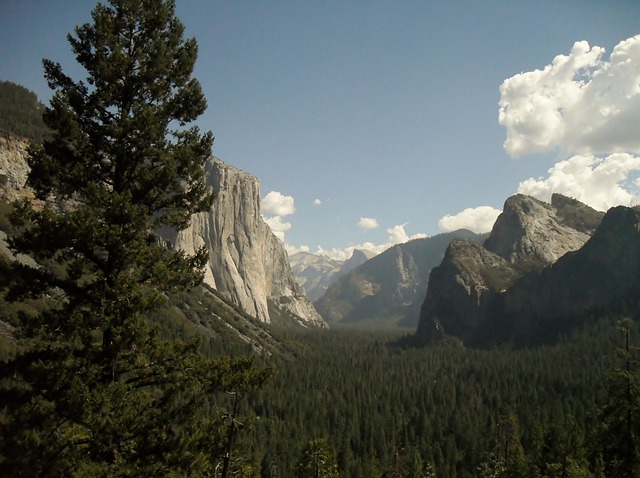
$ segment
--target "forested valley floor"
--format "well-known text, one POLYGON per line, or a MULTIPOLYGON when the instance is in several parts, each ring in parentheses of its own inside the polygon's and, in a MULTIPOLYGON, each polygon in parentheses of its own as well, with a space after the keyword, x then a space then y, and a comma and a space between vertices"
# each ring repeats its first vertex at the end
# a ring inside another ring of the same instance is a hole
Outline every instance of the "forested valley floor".
POLYGON ((295 357, 276 361, 276 377, 263 389, 248 397, 246 411, 254 419, 244 423, 239 445, 244 448, 242 456, 254 458, 253 469, 259 468, 264 477, 294 477, 301 461, 317 459, 318 455, 309 456, 309 446, 335 460, 338 474, 321 476, 382 477, 573 476, 601 476, 592 473, 600 459, 596 445, 600 409, 608 399, 607 391, 613 369, 622 365, 615 350, 624 347, 624 337, 612 320, 592 324, 555 345, 525 350, 478 350, 439 347, 402 350, 389 345, 398 338, 379 332, 345 329, 288 333, 287 340, 301 344, 295 357))

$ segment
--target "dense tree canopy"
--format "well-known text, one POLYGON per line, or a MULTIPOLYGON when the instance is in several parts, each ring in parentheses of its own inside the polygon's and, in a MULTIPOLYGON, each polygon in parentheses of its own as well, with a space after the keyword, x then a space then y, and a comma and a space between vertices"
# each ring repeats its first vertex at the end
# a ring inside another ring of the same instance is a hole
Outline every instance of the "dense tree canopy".
POLYGON ((0 133, 12 135, 20 137, 37 142, 41 142, 48 131, 42 119, 42 114, 44 106, 38 99, 35 93, 20 85, 7 81, 0 81, 0 133))

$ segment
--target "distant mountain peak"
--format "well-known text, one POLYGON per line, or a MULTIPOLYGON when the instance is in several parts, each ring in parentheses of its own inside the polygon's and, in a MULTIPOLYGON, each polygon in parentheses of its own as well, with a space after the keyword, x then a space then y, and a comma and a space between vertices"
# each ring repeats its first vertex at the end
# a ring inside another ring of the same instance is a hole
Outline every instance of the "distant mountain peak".
POLYGON ((373 252, 364 250, 354 249, 351 257, 345 261, 341 261, 333 259, 328 256, 306 252, 301 252, 291 255, 289 259, 292 271, 298 284, 304 289, 307 296, 311 301, 316 301, 326 292, 327 288, 333 284, 341 277, 356 267, 362 264, 375 255, 373 252))
POLYGON ((440 262, 449 243, 456 238, 463 238, 473 241, 479 242, 485 237, 465 230, 461 230, 425 238, 418 239, 395 245, 350 271, 333 284, 321 298, 314 303, 319 312, 327 322, 360 323, 381 325, 387 327, 406 327, 415 326, 427 286, 430 269, 440 262))

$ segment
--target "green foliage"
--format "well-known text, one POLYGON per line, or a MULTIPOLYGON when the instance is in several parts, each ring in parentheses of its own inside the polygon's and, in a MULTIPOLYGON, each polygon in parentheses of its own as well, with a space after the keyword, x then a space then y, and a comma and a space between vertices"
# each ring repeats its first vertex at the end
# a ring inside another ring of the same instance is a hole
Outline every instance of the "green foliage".
POLYGON ((0 81, 0 132, 18 136, 37 142, 41 142, 47 134, 48 130, 43 122, 42 117, 44 107, 38 100, 35 94, 24 87, 8 81, 0 81))
POLYGON ((45 76, 54 93, 43 119, 52 132, 42 145, 31 146, 28 183, 45 206, 37 207, 27 201, 15 204, 10 216, 10 247, 13 253, 31 256, 36 262, 0 260, 0 282, 5 290, 2 320, 13 330, 18 348, 0 366, 0 467, 7 476, 209 476, 228 450, 224 435, 224 416, 213 404, 224 404, 227 391, 245 397, 269 378, 273 372, 245 358, 206 358, 195 339, 167 340, 161 333, 157 312, 170 294, 194 287, 201 282, 206 250, 191 256, 165 249, 152 232, 159 226, 186 228, 193 213, 207 209, 213 198, 205 186, 203 166, 211 153, 212 135, 187 126, 202 113, 207 105, 197 80, 191 78, 197 54, 195 39, 183 39, 184 28, 174 14, 175 3, 170 0, 116 0, 97 5, 92 14, 93 23, 80 26, 68 38, 78 63, 87 71, 86 81, 74 81, 55 63, 45 59, 45 76))
POLYGON ((296 476, 296 467, 308 442, 324 436, 337 462, 339 476, 357 478, 404 476, 477 477, 481 468, 495 472, 497 464, 506 476, 563 476, 552 471, 559 466, 576 473, 590 470, 588 431, 594 427, 593 409, 604 393, 604 381, 611 362, 611 350, 617 336, 609 321, 602 321, 553 346, 528 350, 473 350, 451 347, 399 350, 386 346, 396 337, 343 328, 287 335, 306 345, 295 360, 280 362, 275 379, 249 401, 259 419, 250 437, 252 452, 263 465, 262 476, 296 476))
POLYGON ((486 266, 482 268, 480 272, 487 286, 490 289, 494 291, 501 291, 506 289, 513 283, 517 276, 513 268, 506 264, 502 267, 492 267, 486 266))
POLYGON ((316 439, 308 442, 303 452, 303 456, 298 464, 296 476, 301 476, 312 478, 338 478, 338 472, 335 458, 326 440, 322 439, 316 439))
POLYGON ((598 227, 602 220, 603 213, 586 206, 575 199, 564 196, 555 193, 552 198, 552 203, 556 208, 557 213, 562 219, 565 224, 577 230, 590 234, 598 227))
POLYGON ((608 386, 607 400, 598 413, 598 419, 599 427, 594 441, 597 445, 596 453, 603 464, 604 471, 606 476, 627 477, 636 477, 640 475, 640 369, 637 354, 638 349, 630 346, 630 337, 634 323, 627 319, 621 322, 625 343, 624 347, 617 350, 622 366, 612 370, 608 386))

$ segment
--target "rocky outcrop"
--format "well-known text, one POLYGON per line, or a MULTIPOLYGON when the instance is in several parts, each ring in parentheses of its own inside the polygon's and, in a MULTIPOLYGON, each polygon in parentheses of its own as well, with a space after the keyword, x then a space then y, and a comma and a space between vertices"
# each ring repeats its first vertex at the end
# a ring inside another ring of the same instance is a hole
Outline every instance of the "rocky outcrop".
MULTIPOLYGON (((566 220, 567 215, 560 213, 568 207, 567 199, 559 195, 554 195, 550 204, 525 195, 517 194, 507 199, 502 212, 497 219, 490 235, 483 245, 486 249, 500 256, 511 263, 526 261, 542 265, 551 264, 568 252, 579 249, 588 239, 593 230, 578 230, 572 222, 566 220)), ((592 209, 596 217, 602 217, 592 209)), ((581 207, 590 209, 585 205, 581 207)))
POLYGON ((324 326, 325 324, 294 279, 283 244, 271 231, 260 215, 260 195, 258 179, 213 157, 206 164, 207 185, 217 194, 213 206, 209 211, 194 215, 189 228, 178 233, 164 229, 161 234, 177 248, 192 253, 203 246, 209 250, 209 260, 205 270, 204 281, 245 312, 265 322, 271 322, 273 315, 289 317, 304 325, 324 326))
POLYGON ((325 255, 321 255, 304 252, 297 253, 290 256, 290 262, 292 271, 297 282, 304 290, 308 298, 314 302, 321 298, 329 287, 333 284, 341 277, 357 267, 363 264, 376 254, 369 251, 355 249, 349 259, 345 261, 341 261, 335 260, 325 255))
POLYGON ((315 302, 316 308, 327 322, 341 322, 350 323, 383 321, 385 325, 408 327, 415 327, 420 307, 424 298, 431 269, 440 263, 449 243, 456 238, 465 238, 471 241, 480 242, 484 237, 465 230, 442 234, 427 238, 418 239, 394 246, 366 262, 339 279, 334 285, 330 287, 322 298, 315 302))
MULTIPOLYGON (((481 247, 460 241, 452 242, 441 264, 432 271, 426 297, 420 312, 420 318, 415 337, 417 344, 433 343, 447 337, 454 337, 469 345, 484 345, 514 340, 515 321, 532 324, 526 317, 555 316, 566 315, 575 310, 575 294, 566 292, 565 300, 559 300, 563 290, 569 291, 562 281, 576 283, 576 278, 566 274, 563 280, 552 285, 548 273, 558 265, 566 263, 586 245, 595 229, 600 230, 603 214, 575 200, 559 195, 553 195, 551 205, 519 193, 506 200, 502 214, 498 217, 490 235, 481 247), (557 310, 561 302, 565 304, 562 314, 557 310)), ((517 334, 530 337, 534 327, 523 325, 517 334)))
POLYGON ((440 265, 432 269, 426 296, 420 312, 420 318, 416 334, 420 344, 439 342, 451 335, 464 342, 471 340, 475 337, 484 319, 485 312, 493 297, 502 291, 517 277, 517 272, 508 261, 478 244, 462 240, 452 240, 440 265))
POLYGON ((29 144, 28 141, 6 135, 0 135, 0 198, 8 201, 12 201, 26 194, 25 186, 30 168, 27 163, 28 151, 29 144))
POLYGON ((543 342, 550 336, 566 333, 573 327, 590 318, 604 315, 629 314, 636 317, 640 307, 638 300, 640 293, 640 209, 619 206, 610 209, 593 235, 579 250, 567 254, 554 263, 536 274, 528 274, 519 279, 499 298, 486 322, 488 333, 482 342, 488 344, 507 338, 516 344, 533 344, 543 342))

